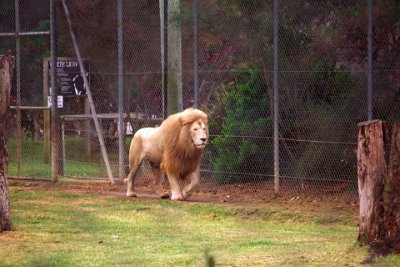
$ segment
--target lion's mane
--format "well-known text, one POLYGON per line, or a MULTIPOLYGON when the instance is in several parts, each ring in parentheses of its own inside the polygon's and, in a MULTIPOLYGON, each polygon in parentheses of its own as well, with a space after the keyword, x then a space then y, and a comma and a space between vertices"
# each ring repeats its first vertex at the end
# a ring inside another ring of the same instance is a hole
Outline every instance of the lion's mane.
MULTIPOLYGON (((200 110, 188 109, 180 113, 169 116, 160 126, 162 130, 162 136, 163 154, 161 168, 179 177, 184 177, 193 172, 197 169, 203 156, 204 149, 199 149, 194 145, 190 135, 190 128, 193 123, 200 120, 207 124, 208 118, 206 114, 200 110)), ((207 138, 208 136, 208 128, 207 130, 207 138)))

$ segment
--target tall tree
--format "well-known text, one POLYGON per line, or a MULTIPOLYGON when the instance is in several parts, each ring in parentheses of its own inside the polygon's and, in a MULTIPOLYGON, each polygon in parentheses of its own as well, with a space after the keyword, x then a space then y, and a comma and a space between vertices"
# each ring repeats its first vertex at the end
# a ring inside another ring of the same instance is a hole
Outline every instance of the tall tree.
POLYGON ((14 62, 14 58, 10 56, 0 56, 0 232, 7 231, 11 230, 10 209, 8 194, 8 155, 7 146, 6 125, 9 107, 10 99, 11 80, 14 62))

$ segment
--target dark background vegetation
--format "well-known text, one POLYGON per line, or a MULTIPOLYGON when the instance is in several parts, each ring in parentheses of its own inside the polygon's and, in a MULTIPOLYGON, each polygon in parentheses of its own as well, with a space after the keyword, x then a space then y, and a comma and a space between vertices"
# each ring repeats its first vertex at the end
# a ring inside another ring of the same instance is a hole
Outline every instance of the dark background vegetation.
MULTIPOLYGON (((355 182, 356 170, 355 148, 357 123, 367 119, 367 78, 366 74, 367 54, 367 1, 355 0, 347 1, 287 0, 280 1, 279 16, 280 157, 282 177, 290 179, 306 178, 355 182)), ((273 176, 272 101, 273 1, 255 0, 209 0, 200 2, 200 44, 200 106, 210 114, 211 144, 204 164, 218 181, 227 182, 266 180, 273 176)), ((161 116, 161 85, 159 1, 142 0, 138 1, 124 1, 124 94, 125 110, 161 116)), ((82 54, 91 64, 91 83, 98 113, 117 112, 117 36, 116 1, 95 0, 91 1, 68 1, 82 54)), ((390 126, 400 115, 400 1, 381 0, 373 3, 373 117, 388 121, 390 126)), ((49 56, 49 37, 21 37, 22 101, 25 106, 42 104, 42 59, 49 56)), ((180 22, 182 26, 183 102, 185 107, 193 105, 193 24, 192 1, 181 0, 181 14, 172 14, 171 23, 180 22)), ((21 26, 24 31, 49 30, 48 1, 24 1, 21 5, 21 26)), ((58 55, 65 57, 75 57, 62 8, 58 6, 58 55)), ((0 32, 13 31, 15 26, 13 0, 3 0, 0 4, 0 32)), ((82 113, 82 99, 73 98, 60 113, 65 114, 82 113)), ((24 128, 28 136, 33 135, 33 121, 40 116, 24 111, 24 128)), ((1 38, 0 43, 0 55, 14 50, 14 39, 1 38)))

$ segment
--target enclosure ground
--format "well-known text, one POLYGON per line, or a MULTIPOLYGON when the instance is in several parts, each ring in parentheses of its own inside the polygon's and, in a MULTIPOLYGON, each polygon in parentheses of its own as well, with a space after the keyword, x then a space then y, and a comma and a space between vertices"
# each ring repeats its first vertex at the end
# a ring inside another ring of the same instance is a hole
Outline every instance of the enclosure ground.
MULTIPOLYGON (((360 247, 357 243, 357 227, 358 207, 356 203, 333 198, 313 198, 304 196, 290 197, 260 197, 247 198, 238 194, 227 194, 231 189, 226 187, 208 192, 195 193, 188 201, 178 202, 160 199, 154 194, 151 187, 138 187, 138 198, 125 198, 125 185, 83 181, 67 179, 57 183, 51 183, 47 181, 19 180, 10 179, 9 185, 14 231, 0 235, 0 266, 204 266, 204 252, 209 250, 219 266, 361 266, 364 260, 369 258, 367 247, 360 247)), ((370 266, 395 266, 400 263, 399 256, 391 256, 374 260, 370 266)))
MULTIPOLYGON (((257 189, 250 189, 245 186, 238 184, 232 184, 217 186, 213 184, 209 186, 202 184, 201 189, 186 200, 189 202, 210 203, 223 203, 249 207, 253 207, 266 208, 270 207, 297 211, 312 212, 327 212, 339 215, 347 215, 352 216, 354 224, 358 224, 358 214, 359 210, 358 201, 352 197, 340 197, 333 195, 328 195, 304 194, 296 194, 293 192, 287 196, 276 196, 269 190, 261 188, 271 188, 269 185, 261 186, 257 189)), ((126 185, 121 183, 113 184, 103 181, 95 181, 69 178, 57 183, 33 180, 10 179, 11 188, 17 190, 44 190, 48 189, 75 192, 87 192, 99 194, 107 197, 126 198, 126 185)), ((151 183, 142 184, 136 188, 137 195, 136 199, 159 199, 151 183)))

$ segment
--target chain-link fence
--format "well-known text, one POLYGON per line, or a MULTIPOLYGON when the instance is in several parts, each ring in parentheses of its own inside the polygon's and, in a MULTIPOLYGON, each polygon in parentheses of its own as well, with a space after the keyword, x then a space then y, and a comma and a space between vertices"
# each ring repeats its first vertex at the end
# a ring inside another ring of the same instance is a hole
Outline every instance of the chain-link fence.
MULTIPOLYGON (((357 197, 357 163, 356 159, 357 123, 368 119, 368 88, 372 88, 372 117, 388 121, 390 125, 400 117, 400 5, 395 1, 385 0, 374 3, 369 10, 367 0, 297 1, 265 1, 213 0, 199 1, 198 14, 198 55, 194 54, 193 1, 169 0, 168 26, 176 32, 168 32, 171 39, 168 43, 167 51, 173 48, 178 51, 168 53, 181 67, 182 85, 182 108, 196 105, 194 65, 195 55, 198 60, 199 107, 209 114, 211 141, 202 164, 202 190, 212 193, 216 191, 262 197, 275 192, 278 178, 281 194, 334 195, 349 197, 357 197), (278 106, 279 131, 274 132, 274 110, 278 106), (274 156, 274 148, 278 142, 279 157, 274 156), (179 8, 173 8, 173 4, 180 2, 179 8), (280 104, 274 106, 276 96, 280 104), (372 50, 367 50, 370 39, 372 50)), ((163 63, 165 46, 160 8, 165 1, 143 0, 139 1, 122 1, 123 65, 123 105, 125 128, 125 170, 130 137, 138 128, 158 125, 163 117, 163 63)), ((81 55, 88 63, 90 87, 100 122, 113 175, 118 178, 118 121, 119 101, 118 97, 119 75, 117 1, 76 1, 68 0, 67 4, 81 55)), ((60 117, 60 174, 70 177, 108 177, 86 96, 71 92, 63 95, 63 108, 58 109, 60 117)), ((43 61, 50 56, 49 35, 20 37, 21 83, 21 106, 45 106, 43 61)), ((22 110, 22 135, 21 176, 51 177, 46 144, 46 110, 22 110)), ((29 31, 49 31, 49 1, 20 1, 21 30, 29 31)), ((57 32, 58 56, 74 61, 77 56, 61 1, 57 1, 57 32)), ((0 3, 0 32, 15 32, 14 1, 6 0, 0 3)), ((13 134, 17 126, 13 121, 10 127, 10 175, 17 175, 18 163, 17 142, 13 134)), ((0 38, 0 53, 14 52, 16 37, 11 35, 0 38)), ((147 169, 144 168, 137 182, 144 185, 148 183, 147 169)), ((82 86, 82 81, 74 80, 76 87, 82 86)))

